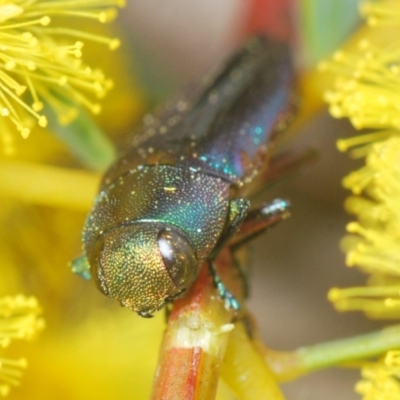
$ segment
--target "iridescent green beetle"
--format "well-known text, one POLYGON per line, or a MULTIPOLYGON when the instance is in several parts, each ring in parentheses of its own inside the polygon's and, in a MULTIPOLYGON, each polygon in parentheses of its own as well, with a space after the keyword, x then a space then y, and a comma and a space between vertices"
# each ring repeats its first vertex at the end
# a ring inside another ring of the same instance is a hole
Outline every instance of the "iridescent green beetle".
POLYGON ((168 105, 160 118, 146 116, 142 133, 135 137, 129 148, 105 175, 83 232, 84 255, 73 263, 73 270, 86 277, 92 277, 101 291, 142 316, 150 316, 169 302, 182 295, 194 282, 204 261, 212 259, 223 245, 229 241, 244 221, 256 218, 263 220, 256 230, 261 230, 269 218, 286 213, 288 205, 285 201, 278 201, 249 214, 250 201, 240 197, 259 172, 265 168, 274 136, 286 126, 288 118, 292 113, 297 98, 293 94, 293 72, 288 49, 285 45, 264 37, 256 37, 249 40, 213 80, 206 79, 199 93, 193 93, 168 105))

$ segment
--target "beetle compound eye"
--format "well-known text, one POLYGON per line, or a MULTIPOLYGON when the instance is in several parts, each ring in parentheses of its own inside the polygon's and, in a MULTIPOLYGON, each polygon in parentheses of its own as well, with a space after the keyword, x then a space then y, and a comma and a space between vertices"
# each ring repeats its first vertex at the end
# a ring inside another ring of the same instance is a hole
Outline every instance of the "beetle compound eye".
POLYGON ((185 237, 175 229, 171 227, 160 232, 158 238, 158 246, 166 269, 172 280, 178 289, 185 289, 195 280, 197 273, 197 265, 198 263, 192 247, 188 239, 185 237))

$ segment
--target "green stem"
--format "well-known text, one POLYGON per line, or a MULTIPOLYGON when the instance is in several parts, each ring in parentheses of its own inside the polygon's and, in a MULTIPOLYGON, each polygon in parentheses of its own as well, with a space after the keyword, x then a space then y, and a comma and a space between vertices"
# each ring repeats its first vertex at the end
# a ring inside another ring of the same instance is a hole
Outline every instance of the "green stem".
POLYGON ((383 353, 394 348, 400 348, 400 326, 393 326, 379 331, 357 336, 319 344, 313 346, 301 348, 296 351, 301 361, 302 367, 306 370, 310 371, 322 369, 331 366, 340 364, 345 362, 369 358, 379 356, 383 353))
POLYGON ((400 325, 395 325, 375 332, 348 338, 322 343, 307 347, 303 347, 289 353, 272 352, 267 349, 265 354, 267 362, 269 363, 280 380, 286 380, 318 370, 351 362, 380 356, 391 349, 400 349, 400 325))

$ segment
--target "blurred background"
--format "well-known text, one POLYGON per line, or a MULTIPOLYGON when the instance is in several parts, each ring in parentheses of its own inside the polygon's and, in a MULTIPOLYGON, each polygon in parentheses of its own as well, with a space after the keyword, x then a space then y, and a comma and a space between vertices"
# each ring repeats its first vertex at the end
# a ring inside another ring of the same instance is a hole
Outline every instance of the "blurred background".
MULTIPOLYGON (((67 266, 68 262, 79 254, 81 247, 80 237, 87 210, 33 201, 28 196, 20 199, 1 198, 0 217, 0 251, 2 258, 0 289, 1 295, 22 293, 36 296, 42 306, 47 326, 35 344, 19 344, 6 350, 9 358, 25 357, 30 361, 20 387, 12 391, 9 399, 74 400, 97 398, 103 400, 137 398, 134 393, 150 393, 164 321, 162 313, 152 320, 143 320, 101 295, 93 285, 73 275, 67 266)), ((88 44, 84 49, 91 65, 99 65, 115 82, 115 88, 105 99, 103 110, 96 120, 111 140, 119 145, 139 125, 143 114, 160 105, 187 84, 201 78, 206 71, 220 62, 246 37, 255 32, 269 33, 290 43, 299 76, 305 76, 321 58, 329 54, 360 25, 356 0, 127 0, 127 7, 121 10, 116 24, 99 28, 101 34, 121 37, 122 47, 113 54, 88 44)), ((379 325, 356 313, 338 314, 326 299, 329 288, 364 284, 364 277, 357 271, 345 267, 344 256, 338 247, 350 217, 342 210, 346 195, 340 184, 341 178, 359 165, 336 150, 335 140, 354 134, 348 121, 332 119, 324 106, 318 112, 316 107, 313 115, 286 147, 295 152, 311 148, 318 152, 318 160, 266 192, 265 200, 281 197, 292 202, 292 216, 251 243, 251 295, 249 307, 257 317, 264 342, 273 349, 287 350, 375 330, 379 325)), ((355 400, 360 397, 352 391, 360 372, 347 369, 331 369, 282 385, 288 400, 355 400)), ((66 145, 52 133, 37 130, 26 140, 16 136, 16 160, 48 167, 57 166, 68 172, 84 170, 84 166, 66 145)))

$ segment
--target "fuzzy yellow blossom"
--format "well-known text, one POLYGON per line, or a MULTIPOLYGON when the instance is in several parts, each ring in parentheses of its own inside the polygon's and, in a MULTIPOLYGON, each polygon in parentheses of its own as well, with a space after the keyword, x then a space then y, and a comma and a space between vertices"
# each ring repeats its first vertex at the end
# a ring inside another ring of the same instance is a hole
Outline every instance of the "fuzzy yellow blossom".
POLYGON ((123 6, 123 0, 85 0, 77 1, 61 0, 48 2, 43 0, 0 1, 0 117, 0 139, 3 143, 3 152, 12 153, 12 124, 26 139, 35 123, 44 128, 48 123, 45 108, 50 107, 56 115, 60 123, 65 124, 76 118, 77 110, 75 104, 83 105, 95 114, 101 110, 96 99, 101 99, 113 83, 99 70, 85 65, 82 61, 82 50, 85 41, 95 41, 103 43, 114 49, 119 46, 119 41, 71 28, 78 18, 89 19, 104 23, 114 19, 117 7, 123 6), (70 24, 66 24, 70 19, 70 24))
POLYGON ((345 238, 343 244, 347 252, 346 262, 348 266, 357 265, 370 274, 367 287, 355 288, 342 290, 334 289, 330 291, 330 297, 335 303, 337 308, 341 310, 363 310, 371 317, 400 319, 400 173, 398 162, 400 158, 400 137, 394 136, 386 140, 372 144, 367 158, 365 167, 348 175, 344 180, 344 185, 353 191, 354 195, 347 199, 346 206, 348 211, 358 216, 358 221, 349 223, 346 230, 359 236, 345 238))
MULTIPOLYGON (((346 261, 348 266, 358 266, 371 275, 367 286, 342 290, 332 289, 328 295, 339 310, 362 310, 372 317, 380 318, 400 318, 400 205, 400 170, 398 164, 400 153, 400 104, 399 100, 400 78, 399 56, 400 52, 400 41, 397 34, 384 45, 377 45, 365 39, 360 42, 358 50, 351 52, 337 51, 332 60, 321 64, 321 69, 328 69, 338 76, 335 89, 325 95, 329 103, 331 114, 336 117, 348 117, 356 128, 365 128, 378 129, 377 131, 338 141, 338 148, 343 151, 352 148, 351 155, 355 157, 366 157, 366 165, 344 178, 343 185, 354 193, 346 202, 346 209, 357 216, 358 220, 349 224, 347 229, 352 235, 343 239, 343 246, 347 254, 346 261)), ((377 26, 400 27, 399 3, 393 1, 365 2, 361 8, 373 30, 377 26)))
POLYGON ((356 386, 356 391, 363 396, 362 400, 396 400, 400 398, 400 385, 399 381, 400 377, 400 351, 389 351, 385 357, 380 362, 366 364, 366 365, 362 370, 362 379, 356 386))
MULTIPOLYGON (((7 297, 0 299, 0 347, 5 348, 14 340, 30 340, 43 328, 44 322, 40 315, 41 311, 35 298, 33 297, 28 298, 21 295, 13 297, 7 297)), ((9 393, 11 386, 15 386, 19 384, 19 380, 22 374, 22 370, 27 367, 27 361, 23 358, 17 360, 5 358, 1 355, 0 360, 0 396, 5 396, 9 393)))

